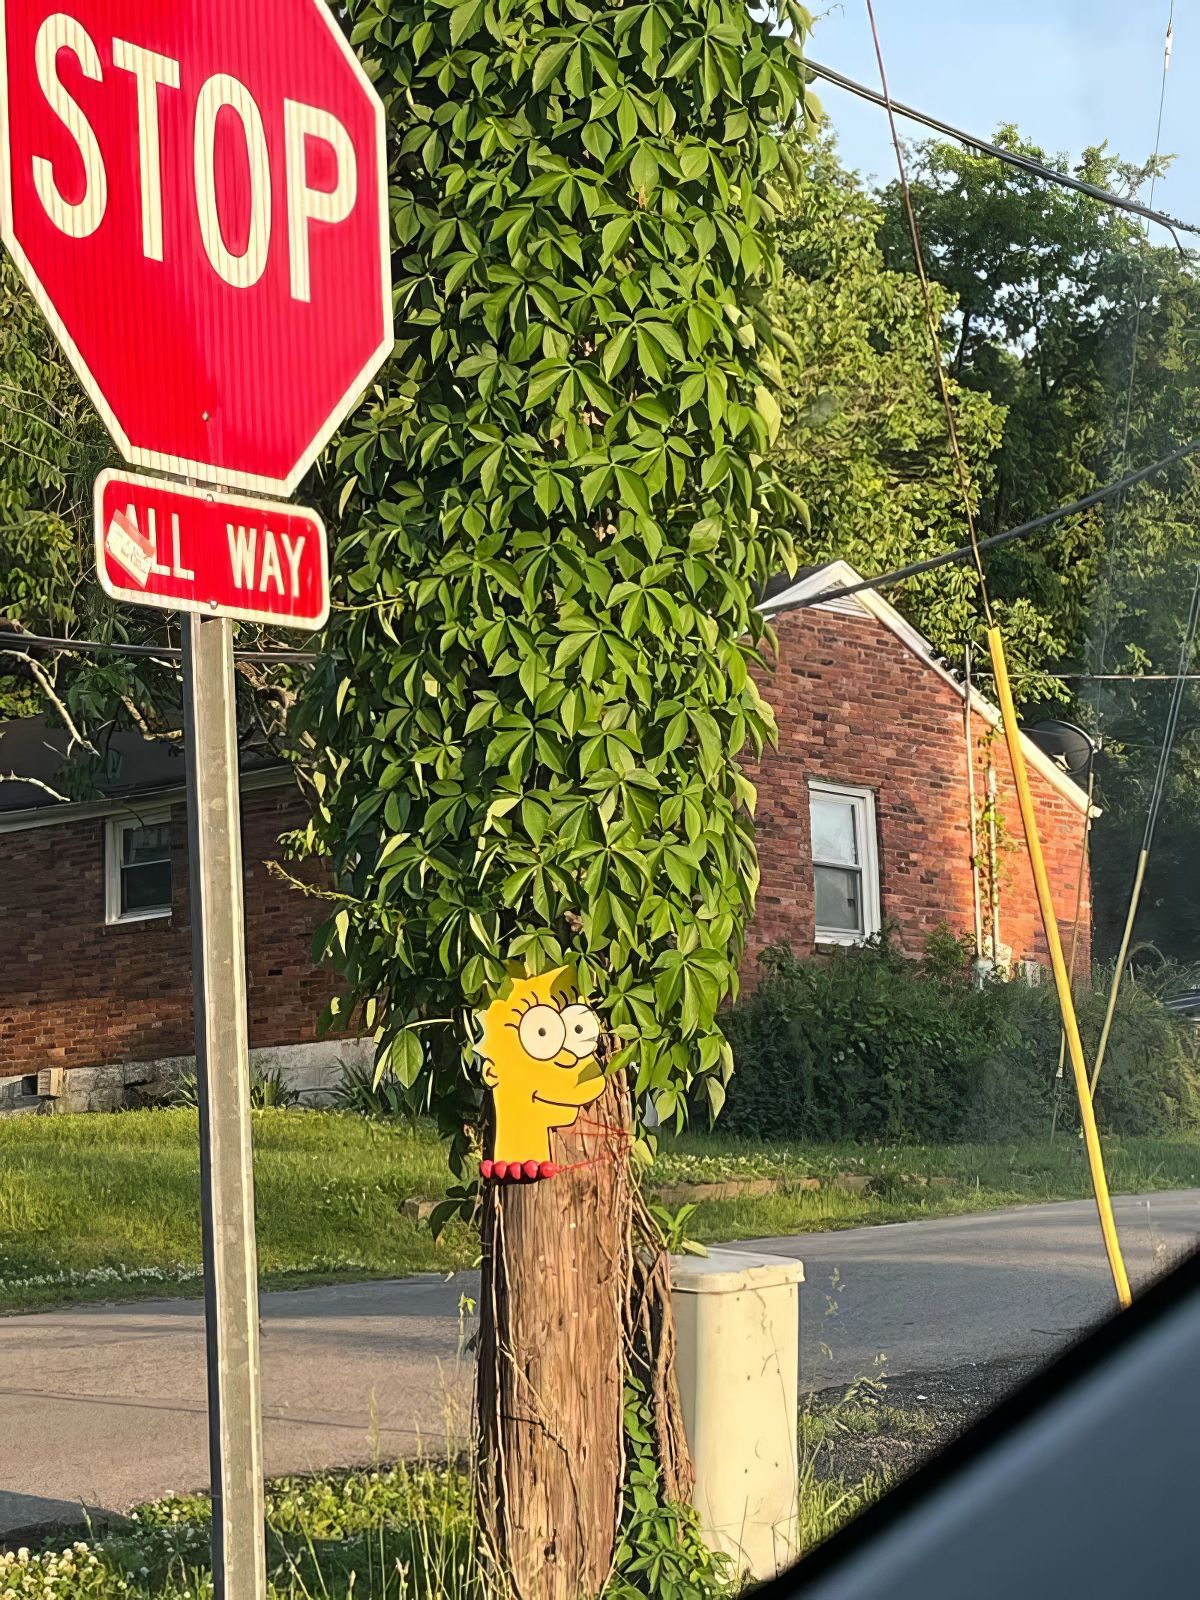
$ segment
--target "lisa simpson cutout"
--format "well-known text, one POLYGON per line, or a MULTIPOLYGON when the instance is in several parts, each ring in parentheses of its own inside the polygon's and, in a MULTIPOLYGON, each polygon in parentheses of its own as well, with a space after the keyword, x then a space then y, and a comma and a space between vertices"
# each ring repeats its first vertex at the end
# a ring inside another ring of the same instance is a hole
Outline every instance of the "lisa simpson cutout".
POLYGON ((478 1045, 484 1082, 492 1093, 495 1133, 492 1160, 482 1162, 483 1177, 530 1179, 553 1176, 557 1170, 551 1161, 550 1131, 573 1126, 581 1109, 602 1095, 606 1083, 597 1056, 601 1027, 598 1016, 580 997, 574 975, 565 967, 534 978, 514 978, 481 1014, 482 1035, 478 1045))

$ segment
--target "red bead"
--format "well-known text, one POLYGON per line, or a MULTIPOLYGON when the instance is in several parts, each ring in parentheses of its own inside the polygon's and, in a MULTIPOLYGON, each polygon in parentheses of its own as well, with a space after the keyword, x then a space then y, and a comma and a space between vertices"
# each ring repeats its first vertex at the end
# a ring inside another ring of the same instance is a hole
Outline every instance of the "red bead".
POLYGON ((492 1178, 494 1163, 490 1160, 485 1159, 480 1162, 480 1170, 482 1177, 486 1180, 492 1178))
POLYGON ((493 1171, 496 1178, 502 1180, 506 1179, 508 1172, 508 1164, 503 1161, 496 1161, 493 1165, 493 1171))
POLYGON ((539 1178, 539 1164, 533 1160, 528 1160, 524 1163, 523 1170, 526 1179, 533 1180, 539 1178))
POLYGON ((522 1178, 522 1168, 520 1162, 512 1162, 508 1168, 508 1180, 511 1182, 520 1182, 522 1178))
POLYGON ((555 1177, 560 1170, 559 1166, 552 1162, 542 1162, 538 1169, 539 1176, 543 1179, 549 1179, 555 1177))

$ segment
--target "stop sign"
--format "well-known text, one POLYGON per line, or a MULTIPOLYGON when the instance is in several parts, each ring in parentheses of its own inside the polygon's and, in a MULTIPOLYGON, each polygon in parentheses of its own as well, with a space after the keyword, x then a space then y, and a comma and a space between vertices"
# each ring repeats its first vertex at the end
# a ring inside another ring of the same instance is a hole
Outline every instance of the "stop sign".
POLYGON ((119 447, 130 462, 233 487, 290 493, 393 346, 383 106, 323 0, 0 0, 0 231, 119 447))

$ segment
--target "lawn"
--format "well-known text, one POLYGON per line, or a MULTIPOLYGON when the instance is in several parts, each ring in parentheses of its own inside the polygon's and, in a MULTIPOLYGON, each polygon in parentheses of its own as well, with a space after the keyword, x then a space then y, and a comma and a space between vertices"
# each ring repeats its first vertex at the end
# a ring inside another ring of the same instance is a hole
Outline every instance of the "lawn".
MULTIPOLYGON (((198 1121, 195 1110, 0 1119, 0 1311, 85 1301, 200 1292, 200 1256, 198 1121)), ((433 1133, 337 1113, 266 1111, 253 1114, 260 1277, 266 1288, 469 1266, 477 1252, 465 1226, 452 1227, 435 1243, 427 1224, 403 1214, 404 1200, 444 1194, 448 1174, 443 1146, 433 1133)))
MULTIPOLYGON (((197 1113, 181 1110, 0 1120, 0 1311, 16 1311, 82 1301, 200 1293, 197 1113)), ((476 1241, 465 1224, 453 1225, 435 1242, 426 1223, 404 1212, 405 1200, 441 1197, 448 1178, 443 1146, 431 1130, 363 1119, 347 1113, 275 1110, 254 1113, 260 1272, 265 1288, 466 1267, 476 1258, 476 1241)), ((702 1202, 688 1220, 692 1236, 710 1242, 950 1214, 1089 1194, 1086 1166, 1073 1136, 1029 1145, 888 1148, 775 1146, 690 1134, 665 1144, 649 1175, 651 1185, 763 1176, 783 1181, 784 1193, 702 1202), (841 1175, 868 1178, 866 1190, 836 1187, 841 1175), (819 1191, 785 1187, 814 1176, 823 1180, 819 1191)), ((1111 1187, 1121 1192, 1200 1186, 1200 1138, 1110 1140, 1108 1150, 1111 1187)))

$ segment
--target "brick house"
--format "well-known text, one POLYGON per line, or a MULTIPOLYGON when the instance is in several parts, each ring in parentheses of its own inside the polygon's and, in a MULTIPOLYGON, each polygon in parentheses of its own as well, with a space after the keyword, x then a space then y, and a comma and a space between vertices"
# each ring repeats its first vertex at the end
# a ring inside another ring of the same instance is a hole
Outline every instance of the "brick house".
MULTIPOLYGON (((904 948, 915 955, 941 920, 961 934, 974 930, 964 688, 914 629, 877 594, 796 610, 796 603, 857 576, 841 562, 774 586, 762 607, 774 620, 781 652, 763 687, 778 716, 779 744, 751 773, 759 789, 757 828, 762 880, 745 973, 752 982, 757 951, 780 938, 807 955, 833 942, 855 942, 893 923, 904 948)), ((190 932, 182 759, 173 748, 115 734, 116 778, 87 803, 61 803, 34 785, 0 784, 0 1110, 38 1105, 40 1083, 69 1107, 107 1107, 156 1090, 190 1063, 192 1044, 190 932)), ((305 1090, 328 1088, 348 1059, 365 1059, 364 1043, 316 1036, 333 978, 311 962, 312 935, 325 909, 269 871, 280 834, 303 820, 302 804, 289 772, 265 760, 246 759, 243 772, 243 842, 251 1046, 255 1058, 305 1090)), ((978 695, 971 703, 978 803, 986 795, 989 760, 997 785, 1000 950, 1014 962, 1045 963, 1046 957, 1003 740, 991 739, 999 713, 978 695)), ((1027 740, 1046 853, 1068 945, 1079 883, 1086 801, 1082 791, 1027 740)), ((0 769, 52 783, 66 755, 66 735, 34 721, 0 727, 0 769)), ((1089 959, 1090 902, 1084 877, 1079 963, 1089 959)), ((981 896, 985 948, 990 948, 990 900, 984 871, 981 896)))
MULTIPOLYGON (((871 591, 797 610, 816 595, 858 581, 859 574, 842 561, 772 585, 761 608, 771 619, 779 641, 778 657, 759 681, 778 719, 779 742, 750 773, 760 792, 755 824, 762 877, 743 977, 752 983, 758 952, 780 938, 804 955, 834 943, 856 942, 890 924, 903 950, 915 956, 941 921, 974 940, 975 914, 967 753, 967 694, 963 681, 885 598, 871 591)), ((1037 974, 1049 959, 1025 848, 1024 834, 998 709, 973 690, 970 700, 982 948, 990 956, 992 931, 988 813, 989 767, 995 791, 997 948, 1000 965, 1037 974)), ((1024 745, 1064 948, 1071 949, 1079 903, 1077 968, 1085 972, 1090 961, 1091 901, 1085 862, 1086 793, 1027 736, 1024 745)))
MULTIPOLYGON (((96 800, 62 805, 32 785, 0 785, 0 1110, 37 1105, 39 1072, 67 1069, 52 1090, 69 1109, 101 1109, 158 1093, 193 1062, 191 949, 183 761, 176 749, 120 732, 111 740, 117 775, 96 800)), ((256 1065, 283 1073, 301 1091, 326 1090, 340 1075, 342 1063, 367 1054, 359 1041, 317 1039, 317 1023, 331 993, 331 976, 311 961, 312 936, 325 915, 323 903, 305 896, 269 871, 267 862, 280 859, 279 835, 304 820, 303 805, 290 772, 265 758, 243 760, 243 835, 250 1041, 256 1065)), ((66 754, 66 735, 36 721, 0 727, 2 769, 52 782, 66 754)))

